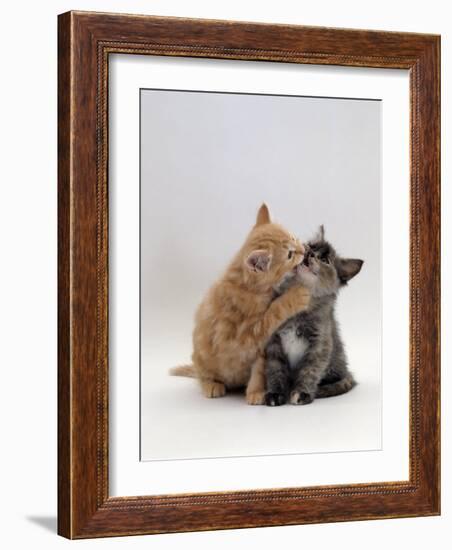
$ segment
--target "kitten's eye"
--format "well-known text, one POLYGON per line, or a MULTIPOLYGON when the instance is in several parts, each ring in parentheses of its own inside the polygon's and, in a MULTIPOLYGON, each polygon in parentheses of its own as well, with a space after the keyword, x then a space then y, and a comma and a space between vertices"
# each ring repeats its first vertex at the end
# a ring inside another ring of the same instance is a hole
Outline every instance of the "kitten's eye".
POLYGON ((329 258, 327 257, 321 257, 320 259, 322 263, 329 264, 330 262, 329 263, 329 258))
POLYGON ((288 259, 292 259, 294 251, 292 250, 291 249, 288 253, 288 259))

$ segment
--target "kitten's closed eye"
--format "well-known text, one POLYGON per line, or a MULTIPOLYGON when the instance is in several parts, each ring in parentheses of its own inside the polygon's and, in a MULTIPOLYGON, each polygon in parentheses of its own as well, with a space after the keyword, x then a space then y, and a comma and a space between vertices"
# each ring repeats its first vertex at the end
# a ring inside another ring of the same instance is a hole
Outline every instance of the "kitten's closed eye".
POLYGON ((294 252, 295 251, 291 250, 288 252, 288 259, 292 259, 294 252))

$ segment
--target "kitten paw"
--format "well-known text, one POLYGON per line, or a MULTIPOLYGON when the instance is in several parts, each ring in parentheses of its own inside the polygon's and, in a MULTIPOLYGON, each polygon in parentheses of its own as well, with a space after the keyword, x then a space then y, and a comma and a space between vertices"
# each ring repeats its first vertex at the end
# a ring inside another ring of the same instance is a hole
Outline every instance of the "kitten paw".
POLYGON ((273 392, 269 392, 265 394, 265 404, 268 406, 277 406, 284 405, 286 402, 286 397, 284 394, 280 393, 273 392))
POLYGON ((255 391, 257 392, 250 392, 246 394, 246 402, 250 405, 263 405, 265 401, 265 393, 260 391, 255 391))
POLYGON ((312 395, 304 392, 292 391, 290 397, 290 403, 296 405, 304 405, 312 403, 313 399, 312 395))
POLYGON ((202 391, 204 396, 210 398, 215 398, 224 396, 226 393, 226 389, 224 384, 220 382, 210 381, 202 381, 201 386, 202 384, 202 391))

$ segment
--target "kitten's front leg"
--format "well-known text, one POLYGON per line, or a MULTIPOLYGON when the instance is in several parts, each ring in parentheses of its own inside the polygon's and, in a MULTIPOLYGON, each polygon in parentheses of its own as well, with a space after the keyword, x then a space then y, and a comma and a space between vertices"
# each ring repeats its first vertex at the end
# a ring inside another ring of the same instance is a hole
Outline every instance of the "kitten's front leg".
POLYGON ((249 405, 260 405, 264 404, 265 390, 265 366, 264 359, 260 354, 252 365, 250 378, 246 390, 246 400, 249 405))
POLYGON ((306 310, 309 305, 311 296, 309 290, 302 286, 293 286, 281 296, 275 299, 270 305, 264 315, 263 319, 255 325, 254 330, 255 335, 263 347, 264 347, 274 332, 289 318, 302 311, 306 310))
POLYGON ((298 373, 292 390, 290 396, 290 403, 296 405, 304 405, 312 403, 315 397, 318 386, 326 370, 328 363, 327 359, 323 358, 319 358, 316 354, 307 353, 303 358, 299 366, 297 366, 298 373))
POLYGON ((289 390, 289 374, 287 365, 278 358, 267 358, 265 365, 265 372, 267 384, 267 390, 265 396, 265 404, 268 406, 279 406, 285 404, 287 401, 289 390))

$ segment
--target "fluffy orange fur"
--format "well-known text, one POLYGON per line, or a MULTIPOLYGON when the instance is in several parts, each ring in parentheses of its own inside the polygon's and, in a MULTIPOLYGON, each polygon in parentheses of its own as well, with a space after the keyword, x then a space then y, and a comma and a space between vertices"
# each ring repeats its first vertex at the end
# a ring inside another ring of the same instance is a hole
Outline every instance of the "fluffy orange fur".
POLYGON ((267 206, 263 204, 259 210, 256 222, 244 244, 222 276, 210 289, 197 310, 193 335, 193 370, 186 366, 173 369, 172 374, 186 376, 194 375, 200 382, 205 397, 221 397, 229 389, 246 386, 246 399, 249 404, 263 404, 265 385, 263 351, 270 336, 286 319, 308 307, 310 297, 308 290, 300 286, 295 286, 275 300, 273 288, 302 262, 304 251, 303 245, 283 227, 271 221, 267 206))

